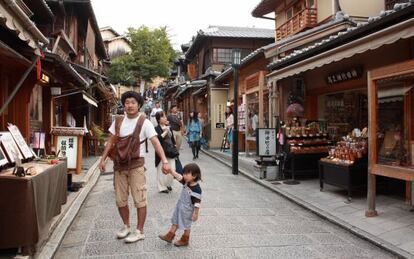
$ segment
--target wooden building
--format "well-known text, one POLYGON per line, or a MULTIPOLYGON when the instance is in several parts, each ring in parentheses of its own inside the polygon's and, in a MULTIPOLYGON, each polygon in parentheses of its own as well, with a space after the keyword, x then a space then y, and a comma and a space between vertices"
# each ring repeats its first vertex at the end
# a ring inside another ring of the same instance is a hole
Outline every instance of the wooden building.
MULTIPOLYGON (((275 49, 266 53, 272 60, 268 66, 270 71, 267 75, 269 90, 272 94, 270 120, 277 116, 283 120, 287 125, 304 124, 299 127, 307 128, 309 123, 317 123, 326 130, 332 140, 342 139, 346 136, 351 136, 350 132, 368 127, 370 133, 367 141, 360 140, 362 144, 368 142, 368 205, 367 216, 376 216, 375 208, 376 182, 377 176, 384 176, 382 186, 386 185, 388 191, 412 204, 412 136, 411 132, 412 120, 412 90, 410 86, 412 78, 409 74, 412 68, 410 61, 413 57, 412 49, 414 37, 413 15, 414 7, 411 1, 377 1, 368 9, 359 1, 333 1, 328 5, 335 7, 336 12, 324 15, 315 27, 282 37, 276 43, 275 49), (289 109, 292 99, 301 100, 304 111, 295 123, 289 115, 289 109), (372 11, 377 13, 372 17, 372 11)), ((253 12, 256 17, 273 12, 282 16, 298 1, 292 1, 290 6, 280 1, 262 1, 253 12)), ((351 161, 353 156, 342 155, 342 161, 351 161)), ((318 1, 316 11, 321 9, 322 1, 318 1)), ((281 25, 276 22, 276 30, 287 22, 281 25)), ((305 8, 309 7, 309 1, 305 1, 305 8)), ((312 151, 303 149, 302 153, 312 151)), ((315 145, 314 150, 320 150, 315 145)))
POLYGON ((208 81, 205 88, 188 97, 193 105, 192 109, 198 107, 203 111, 207 111, 204 119, 207 126, 206 132, 208 132, 207 139, 210 148, 219 148, 223 137, 224 131, 223 125, 224 121, 224 114, 227 103, 233 98, 228 90, 228 86, 217 86, 213 79, 230 66, 233 48, 241 49, 242 57, 243 58, 255 50, 274 41, 274 31, 266 29, 238 27, 216 26, 211 26, 204 30, 199 30, 191 43, 185 53, 187 64, 187 71, 190 81, 203 79, 208 81))
POLYGON ((12 13, 16 15, 11 22, 5 22, 2 27, 2 42, 8 53, 0 56, 7 59, 11 55, 17 56, 14 60, 18 68, 10 65, 1 67, 2 80, 7 87, 2 87, 1 98, 3 105, 13 93, 14 87, 32 62, 33 54, 41 57, 35 67, 31 67, 27 78, 12 100, 7 106, 1 120, 1 126, 4 131, 7 121, 16 124, 20 129, 27 142, 31 143, 34 132, 46 132, 46 150, 50 150, 51 144, 50 131, 53 126, 67 126, 69 121, 72 126, 91 128, 93 124, 105 127, 110 123, 110 109, 114 102, 113 93, 106 85, 103 73, 105 62, 109 58, 104 45, 90 1, 23 0, 6 6, 1 10, 1 14, 7 17, 12 13), (13 29, 7 28, 11 24, 18 27, 13 29), (24 28, 30 28, 26 32, 24 28))

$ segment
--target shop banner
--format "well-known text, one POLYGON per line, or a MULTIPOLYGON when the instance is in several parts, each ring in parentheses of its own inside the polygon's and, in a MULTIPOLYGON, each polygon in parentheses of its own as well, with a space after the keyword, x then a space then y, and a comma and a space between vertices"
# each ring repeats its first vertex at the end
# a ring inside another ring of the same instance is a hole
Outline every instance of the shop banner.
POLYGON ((256 139, 257 145, 257 155, 260 156, 275 156, 276 154, 276 129, 266 128, 261 128, 257 129, 256 139))
POLYGON ((59 154, 59 156, 62 156, 67 158, 67 165, 68 169, 76 169, 77 167, 77 153, 78 147, 77 149, 78 137, 76 136, 58 136, 57 147, 57 151, 59 154))

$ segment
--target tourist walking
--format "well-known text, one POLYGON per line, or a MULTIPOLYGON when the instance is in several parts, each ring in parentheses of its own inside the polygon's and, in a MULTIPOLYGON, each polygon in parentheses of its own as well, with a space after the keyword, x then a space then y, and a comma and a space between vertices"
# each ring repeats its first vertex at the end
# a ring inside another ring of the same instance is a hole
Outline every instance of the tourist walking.
POLYGON ((161 107, 160 108, 160 103, 161 102, 157 101, 156 100, 155 105, 152 109, 150 115, 150 119, 153 124, 154 127, 157 126, 157 122, 156 121, 155 116, 157 112, 163 111, 161 107))
POLYGON ((172 170, 171 173, 177 181, 183 184, 183 188, 179 199, 176 205, 171 221, 171 226, 167 234, 163 235, 159 235, 159 238, 167 242, 171 243, 175 236, 177 229, 184 230, 184 232, 180 239, 173 244, 176 246, 188 246, 192 222, 197 221, 199 215, 202 191, 198 182, 201 180, 201 170, 194 162, 185 166, 183 176, 172 170))
POLYGON ((190 117, 189 121, 187 125, 187 137, 192 149, 193 159, 193 160, 198 158, 200 147, 200 139, 202 136, 202 127, 201 123, 198 118, 198 112, 195 111, 190 113, 190 117))
POLYGON ((181 148, 183 133, 184 128, 182 120, 179 115, 178 112, 178 108, 176 105, 172 105, 170 109, 170 113, 167 118, 171 129, 173 133, 176 144, 177 149, 180 150, 181 148))
MULTIPOLYGON (((178 150, 176 147, 175 142, 172 131, 168 125, 168 120, 163 111, 156 113, 155 117, 158 124, 155 128, 158 135, 159 140, 166 156, 172 169, 175 170, 175 160, 178 156, 178 150)), ((170 174, 164 174, 162 171, 162 166, 161 159, 156 152, 155 155, 155 165, 157 169, 157 181, 158 191, 161 193, 169 193, 172 189, 173 176, 170 174)))
POLYGON ((114 161, 114 186, 117 206, 124 225, 116 234, 119 239, 125 238, 125 243, 131 243, 145 238, 144 231, 144 227, 147 211, 147 190, 145 170, 145 152, 143 142, 147 137, 150 140, 162 162, 162 166, 163 172, 168 173, 171 169, 169 162, 165 155, 157 136, 155 129, 149 120, 145 118, 144 114, 139 113, 139 109, 143 104, 143 98, 139 93, 132 91, 127 91, 122 95, 121 99, 125 112, 125 116, 117 116, 109 129, 110 136, 100 161, 99 167, 102 172, 106 171, 105 161, 109 154, 114 161), (136 229, 131 229, 129 214, 128 200, 129 192, 131 192, 137 212, 137 225, 136 229))
POLYGON ((231 147, 233 140, 233 134, 234 120, 233 111, 231 107, 227 107, 226 110, 225 115, 226 119, 226 123, 227 139, 229 146, 231 147))

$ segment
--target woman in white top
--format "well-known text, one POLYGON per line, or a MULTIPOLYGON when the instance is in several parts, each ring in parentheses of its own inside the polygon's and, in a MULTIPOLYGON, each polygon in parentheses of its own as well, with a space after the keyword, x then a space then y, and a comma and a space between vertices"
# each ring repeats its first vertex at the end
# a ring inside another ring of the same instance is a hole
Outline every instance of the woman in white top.
POLYGON ((227 134, 228 138, 227 138, 230 145, 232 144, 233 137, 234 119, 233 112, 231 107, 227 107, 226 110, 225 117, 226 115, 226 124, 227 134))

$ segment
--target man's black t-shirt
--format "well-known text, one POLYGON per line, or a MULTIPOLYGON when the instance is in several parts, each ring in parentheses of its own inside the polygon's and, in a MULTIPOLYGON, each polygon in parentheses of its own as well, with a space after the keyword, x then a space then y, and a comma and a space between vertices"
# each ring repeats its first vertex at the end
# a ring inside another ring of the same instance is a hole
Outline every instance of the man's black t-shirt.
POLYGON ((167 116, 167 120, 168 119, 171 130, 175 131, 179 131, 181 126, 181 119, 177 116, 179 115, 175 115, 171 114, 167 116))

